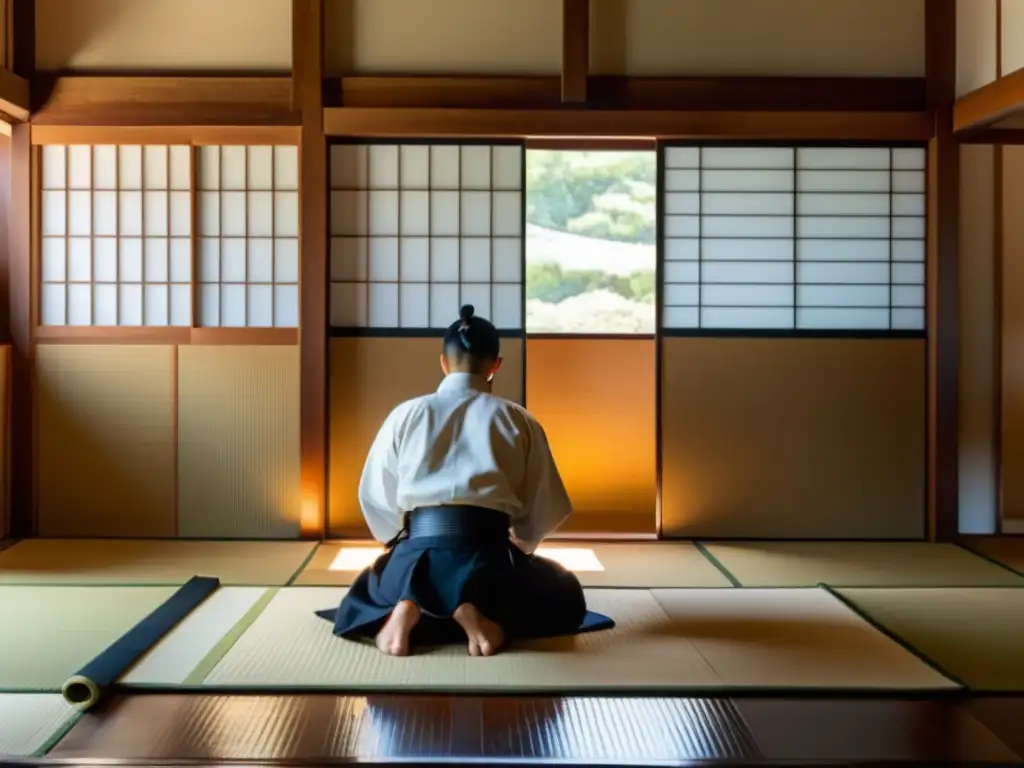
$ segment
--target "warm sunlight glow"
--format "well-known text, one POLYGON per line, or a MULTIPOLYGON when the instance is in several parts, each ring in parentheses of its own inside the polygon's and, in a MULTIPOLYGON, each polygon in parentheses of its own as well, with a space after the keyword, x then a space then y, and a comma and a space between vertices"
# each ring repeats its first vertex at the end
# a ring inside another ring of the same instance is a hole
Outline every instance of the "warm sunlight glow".
MULTIPOLYGON (((568 547, 540 547, 537 551, 537 555, 553 560, 572 572, 601 572, 605 570, 593 549, 568 547)), ((370 546, 342 546, 329 567, 329 571, 360 571, 369 566, 384 552, 383 548, 370 546)))
POLYGON ((354 547, 342 546, 329 568, 330 571, 360 571, 372 564, 385 550, 380 547, 368 547, 358 546, 354 547))
POLYGON ((540 547, 536 554, 554 561, 573 572, 601 572, 605 570, 603 566, 592 549, 575 548, 540 547))

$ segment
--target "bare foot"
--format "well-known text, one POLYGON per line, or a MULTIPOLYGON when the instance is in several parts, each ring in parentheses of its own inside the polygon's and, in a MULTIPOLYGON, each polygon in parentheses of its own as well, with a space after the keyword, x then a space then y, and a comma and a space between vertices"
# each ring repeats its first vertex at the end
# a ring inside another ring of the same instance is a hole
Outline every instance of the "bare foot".
POLYGON ((468 648, 470 656, 490 656, 496 653, 505 641, 505 633, 501 626, 486 617, 473 605, 469 603, 464 603, 457 608, 453 615, 454 619, 466 633, 468 638, 468 648))
POLYGON ((402 601, 396 606, 385 624, 376 636, 376 646, 382 653, 393 656, 408 656, 410 648, 410 636, 413 629, 421 618, 421 612, 418 606, 409 601, 402 601))

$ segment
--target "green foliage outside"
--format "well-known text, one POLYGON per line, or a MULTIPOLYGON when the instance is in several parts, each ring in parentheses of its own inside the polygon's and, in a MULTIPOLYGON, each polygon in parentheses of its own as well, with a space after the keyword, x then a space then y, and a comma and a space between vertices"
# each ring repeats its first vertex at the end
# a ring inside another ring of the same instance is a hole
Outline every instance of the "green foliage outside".
POLYGON ((528 155, 526 197, 528 223, 562 232, 630 243, 654 244, 655 238, 656 165, 654 152, 588 152, 529 150, 528 155))
MULTIPOLYGON (((529 224, 563 233, 630 244, 654 245, 656 232, 656 165, 654 152, 595 152, 530 150, 527 154, 526 219, 529 224)), ((570 297, 601 290, 609 291, 632 301, 653 305, 655 274, 651 268, 633 270, 625 274, 614 274, 598 269, 565 269, 557 263, 545 261, 528 265, 526 277, 527 298, 556 304, 570 297)))
POLYGON ((614 275, 601 270, 563 270, 560 265, 550 262, 527 265, 526 282, 527 298, 540 300, 549 303, 557 303, 574 296, 599 290, 607 290, 633 301, 653 304, 655 288, 655 270, 636 270, 627 275, 614 275))

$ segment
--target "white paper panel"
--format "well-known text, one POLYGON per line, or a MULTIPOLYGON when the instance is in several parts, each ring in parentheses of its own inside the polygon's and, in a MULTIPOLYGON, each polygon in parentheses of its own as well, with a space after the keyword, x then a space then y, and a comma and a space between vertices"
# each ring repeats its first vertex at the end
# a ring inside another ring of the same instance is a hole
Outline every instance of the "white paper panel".
POLYGON ((793 310, 789 308, 771 308, 731 307, 727 308, 705 307, 700 310, 700 318, 701 326, 705 328, 736 329, 787 329, 793 327, 793 310))
POLYGON ((664 305, 668 307, 679 306, 698 306, 701 300, 700 293, 700 287, 695 284, 678 284, 666 283, 663 290, 663 295, 664 305))
POLYGON ((92 243, 90 238, 69 238, 67 245, 68 263, 68 282, 88 282, 92 280, 92 243))
POLYGON ((662 319, 666 328, 874 330, 923 329, 926 152, 921 148, 853 147, 727 147, 672 147, 665 150, 662 205, 663 267, 662 319))
POLYGON ((67 189, 67 174, 66 165, 67 147, 59 145, 44 145, 42 149, 42 186, 43 190, 52 189, 67 189))
POLYGON ((41 321, 47 324, 92 325, 96 326, 189 324, 189 318, 170 313, 168 281, 180 279, 177 291, 183 306, 190 306, 191 233, 191 150, 187 146, 150 146, 76 145, 68 147, 43 147, 41 231, 41 299, 41 321), (173 244, 174 252, 185 262, 176 278, 171 277, 171 226, 178 235, 173 244), (153 295, 147 304, 147 292, 153 295))
POLYGON ((663 264, 663 279, 666 285, 682 283, 698 283, 702 274, 707 276, 710 268, 717 265, 710 264, 700 265, 694 261, 674 261, 663 264))
MULTIPOLYGON (((118 148, 113 145, 101 145, 93 147, 93 190, 116 190, 118 175, 118 148)), ((174 147, 173 149, 188 149, 183 147, 174 147)), ((46 160, 44 155, 44 165, 46 160)))
POLYGON ((274 150, 274 186, 277 190, 286 191, 299 191, 299 155, 297 146, 276 146, 274 150))
POLYGON ((458 282, 460 270, 460 243, 458 239, 450 238, 436 238, 431 240, 430 269, 430 281, 435 282, 458 282))
POLYGON ((790 148, 713 147, 702 148, 700 161, 702 169, 790 169, 794 167, 794 150, 790 148))
POLYGON ((791 193, 764 193, 754 194, 732 193, 725 192, 717 193, 704 193, 701 198, 701 213, 713 215, 778 215, 785 216, 794 214, 794 199, 791 193))
POLYGON ((275 327, 297 328, 299 324, 299 289, 297 285, 274 285, 274 297, 275 327))
POLYGON ((792 306, 794 302, 794 295, 792 286, 763 284, 759 285, 733 285, 703 284, 701 292, 701 301, 704 306, 743 307, 754 306, 792 306))
POLYGON ((331 281, 343 286, 331 291, 331 323, 335 326, 390 328, 447 327, 457 316, 459 305, 471 296, 480 316, 501 311, 505 323, 522 323, 523 177, 523 148, 515 145, 453 144, 377 144, 332 146, 330 156, 331 210, 331 281), (505 302, 515 297, 517 309, 496 303, 495 290, 500 284, 505 302), (351 286, 368 282, 361 294, 351 286))
MULTIPOLYGON (((200 147, 198 175, 201 190, 198 205, 200 279, 205 283, 200 300, 199 325, 233 327, 287 327, 293 318, 297 324, 298 239, 298 149, 293 146, 234 146, 200 147), (284 305, 278 309, 278 296, 283 297, 284 305)), ((369 202, 365 192, 335 191, 331 197, 331 225, 333 234, 364 234, 370 226, 369 202)), ((330 158, 332 175, 366 181, 367 156, 342 147, 333 147, 330 158)), ((192 225, 184 201, 173 192, 168 202, 170 234, 187 237, 192 225)), ((332 271, 345 262, 333 252, 337 246, 332 240, 332 271)), ((169 314, 176 315, 172 290, 169 314)))
POLYGON ((522 287, 518 284, 494 284, 492 288, 493 303, 491 321, 498 329, 517 329, 522 327, 522 287))
POLYGON ((425 145, 407 145, 400 148, 400 175, 402 188, 406 190, 427 190, 430 185, 430 147, 425 145))
POLYGON ((424 237, 415 237, 413 238, 403 238, 399 244, 399 280, 404 283, 429 283, 430 240, 424 237))
POLYGON ((889 330, 890 311, 886 308, 882 309, 844 308, 837 309, 827 308, 799 308, 797 312, 797 328, 802 329, 829 330, 889 330))
POLYGON ((714 283, 790 284, 793 280, 794 274, 793 264, 789 262, 706 262, 700 266, 700 278, 705 284, 714 283))

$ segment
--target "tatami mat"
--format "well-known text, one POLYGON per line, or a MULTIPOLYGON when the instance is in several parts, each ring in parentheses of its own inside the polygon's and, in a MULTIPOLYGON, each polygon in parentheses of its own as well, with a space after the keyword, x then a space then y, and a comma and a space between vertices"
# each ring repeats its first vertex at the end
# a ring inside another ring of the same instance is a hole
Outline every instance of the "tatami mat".
POLYGON ((787 688, 923 689, 957 687, 929 666, 878 631, 824 589, 761 589, 714 592, 703 590, 655 590, 653 594, 678 629, 721 676, 724 685, 787 688))
POLYGON ((141 659, 119 682, 125 685, 171 685, 182 684, 210 653, 253 608, 268 590, 260 587, 222 587, 201 604, 141 659))
POLYGON ((0 693, 0 757, 21 757, 42 756, 69 728, 79 715, 68 705, 60 693, 35 694, 30 693, 0 693))
POLYGON ((952 544, 936 544, 920 542, 750 542, 706 543, 705 548, 745 587, 809 587, 824 583, 834 586, 875 586, 898 587, 1024 585, 1024 579, 978 556, 952 544))
POLYGON ((333 636, 330 624, 316 617, 312 611, 336 604, 345 589, 300 587, 282 590, 203 682, 224 689, 264 687, 391 691, 429 690, 433 691, 568 692, 751 688, 944 689, 956 686, 868 625, 824 590, 748 591, 715 589, 647 590, 588 590, 589 606, 614 617, 619 626, 607 632, 517 644, 492 659, 469 658, 463 646, 424 650, 412 658, 395 659, 380 655, 370 643, 344 641, 333 636), (816 645, 824 640, 836 644, 837 652, 816 645))
MULTIPOLYGON (((645 542, 641 543, 580 543, 552 542, 541 547, 540 553, 548 553, 574 571, 585 587, 651 588, 714 587, 731 587, 729 580, 690 543, 645 542)), ((298 586, 348 586, 368 560, 381 550, 379 546, 363 541, 334 541, 323 543, 294 583, 298 586), (344 548, 345 556, 338 558, 344 548)))
POLYGON ((194 575, 218 577, 224 585, 284 585, 301 567, 316 545, 311 542, 71 539, 34 539, 22 541, 0 554, 0 584, 182 584, 194 575))
POLYGON ((3 623, 0 629, 0 690, 59 691, 66 680, 174 593, 174 587, 54 587, 0 586, 0 615, 3 623))
POLYGON ((1024 537, 982 537, 977 538, 971 538, 965 546, 970 549, 998 562, 1020 574, 1024 574, 1024 537))
POLYGON ((974 690, 992 692, 1005 691, 1024 692, 1024 588, 867 589, 843 589, 838 591, 865 613, 974 690))

